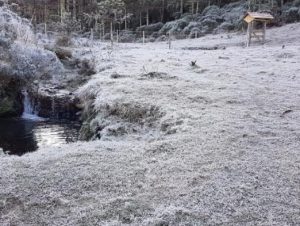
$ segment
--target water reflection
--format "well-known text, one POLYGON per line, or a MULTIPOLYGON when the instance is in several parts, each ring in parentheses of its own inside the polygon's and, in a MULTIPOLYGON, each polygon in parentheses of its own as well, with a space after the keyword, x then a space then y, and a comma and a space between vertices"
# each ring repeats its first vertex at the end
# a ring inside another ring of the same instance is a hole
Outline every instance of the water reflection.
POLYGON ((0 146, 5 152, 9 152, 10 154, 21 155, 25 153, 35 151, 38 147, 45 146, 58 146, 67 143, 76 141, 78 136, 78 132, 80 127, 79 123, 67 121, 37 121, 22 119, 0 119, 0 146))

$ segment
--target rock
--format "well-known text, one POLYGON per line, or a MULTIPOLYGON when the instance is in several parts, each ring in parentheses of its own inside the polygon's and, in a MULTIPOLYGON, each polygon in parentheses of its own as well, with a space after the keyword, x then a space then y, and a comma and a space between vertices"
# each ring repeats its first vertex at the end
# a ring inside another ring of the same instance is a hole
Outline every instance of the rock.
POLYGON ((4 81, 0 76, 0 117, 14 117, 22 115, 23 109, 21 88, 18 83, 12 80, 8 80, 4 81))
POLYGON ((70 92, 64 92, 51 89, 51 90, 44 89, 37 92, 32 91, 31 90, 29 94, 35 109, 39 117, 55 119, 63 119, 74 120, 78 119, 78 112, 82 110, 77 107, 79 100, 74 97, 74 94, 70 95, 70 92))

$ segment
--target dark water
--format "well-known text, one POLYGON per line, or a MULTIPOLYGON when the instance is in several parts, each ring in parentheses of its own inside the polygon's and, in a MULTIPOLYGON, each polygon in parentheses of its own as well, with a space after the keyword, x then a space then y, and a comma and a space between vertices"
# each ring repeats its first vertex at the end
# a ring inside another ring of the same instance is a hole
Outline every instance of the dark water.
POLYGON ((80 127, 80 123, 69 121, 40 121, 19 118, 15 119, 0 119, 0 146, 4 151, 14 155, 22 155, 28 152, 36 151, 39 147, 44 146, 60 146, 60 145, 76 141, 78 137, 80 127))

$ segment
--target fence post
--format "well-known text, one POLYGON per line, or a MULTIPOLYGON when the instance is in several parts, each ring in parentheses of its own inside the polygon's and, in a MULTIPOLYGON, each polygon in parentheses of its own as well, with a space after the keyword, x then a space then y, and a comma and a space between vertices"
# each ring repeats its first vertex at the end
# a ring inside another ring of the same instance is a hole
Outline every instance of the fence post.
POLYGON ((117 30, 117 43, 119 43, 119 30, 117 30))
POLYGON ((102 26, 100 24, 99 31, 99 40, 102 41, 102 26))
POLYGON ((46 24, 45 22, 44 27, 45 36, 48 37, 47 30, 47 22, 46 24))
POLYGON ((91 33, 90 38, 92 42, 94 39, 94 33, 93 29, 91 29, 91 33))
POLYGON ((145 31, 143 31, 143 44, 145 44, 145 31))
POLYGON ((113 41, 114 43, 113 37, 114 39, 113 34, 113 24, 111 21, 111 25, 109 26, 111 26, 110 31, 111 41, 111 45, 113 48, 113 41))
POLYGON ((103 24, 102 28, 102 32, 103 42, 105 38, 105 24, 103 24))
POLYGON ((172 34, 172 32, 170 30, 169 35, 168 43, 169 45, 169 49, 171 49, 171 43, 172 39, 171 41, 172 36, 171 38, 172 34))

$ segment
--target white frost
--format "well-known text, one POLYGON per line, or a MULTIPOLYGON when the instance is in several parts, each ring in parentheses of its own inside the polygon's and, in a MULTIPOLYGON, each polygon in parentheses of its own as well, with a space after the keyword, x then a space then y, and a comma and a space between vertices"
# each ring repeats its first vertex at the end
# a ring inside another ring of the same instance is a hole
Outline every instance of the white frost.
POLYGON ((86 55, 95 59, 99 69, 107 68, 93 77, 90 82, 80 89, 79 94, 92 102, 94 108, 99 114, 93 124, 105 119, 108 126, 114 127, 121 124, 125 129, 133 127, 123 136, 110 136, 103 134, 105 140, 70 144, 56 148, 43 148, 36 152, 22 157, 0 156, 0 225, 7 225, 176 225, 300 225, 300 183, 299 179, 300 165, 300 108, 300 63, 300 24, 292 24, 284 27, 268 30, 268 43, 262 46, 257 45, 247 48, 241 46, 245 36, 235 34, 211 36, 193 40, 174 41, 171 51, 166 43, 136 44, 119 44, 112 52, 101 45, 91 49, 87 48, 86 55), (162 114, 153 120, 153 126, 145 127, 140 123, 131 122, 127 117, 127 110, 137 105, 143 109, 147 106, 156 106, 162 114), (227 48, 216 50, 182 50, 183 47, 212 46, 217 44, 227 48), (117 113, 109 115, 102 111, 104 106, 112 107, 116 105, 128 107, 116 109, 117 113), (154 78, 142 76, 152 71, 163 73, 161 77, 154 78), (190 62, 196 60, 198 67, 191 67, 190 62), (118 78, 110 78, 113 73, 123 75, 118 78))

